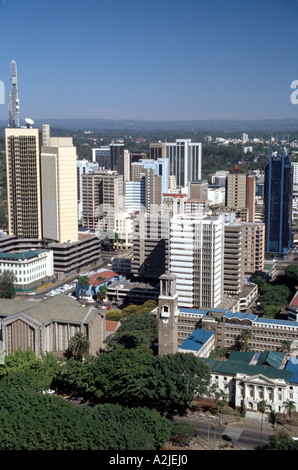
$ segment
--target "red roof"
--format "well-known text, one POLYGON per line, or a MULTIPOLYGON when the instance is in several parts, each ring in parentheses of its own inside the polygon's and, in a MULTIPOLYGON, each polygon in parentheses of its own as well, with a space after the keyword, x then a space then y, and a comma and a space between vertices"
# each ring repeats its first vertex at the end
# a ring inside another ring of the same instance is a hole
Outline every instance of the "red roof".
POLYGON ((119 277, 120 276, 116 273, 112 271, 101 271, 103 272, 99 272, 89 277, 89 281, 91 285, 98 285, 110 280, 110 279, 115 277, 119 277), (104 280, 95 280, 100 276, 106 279, 104 280))
POLYGON ((297 291, 290 303, 290 306, 297 307, 298 307, 298 293, 297 291))

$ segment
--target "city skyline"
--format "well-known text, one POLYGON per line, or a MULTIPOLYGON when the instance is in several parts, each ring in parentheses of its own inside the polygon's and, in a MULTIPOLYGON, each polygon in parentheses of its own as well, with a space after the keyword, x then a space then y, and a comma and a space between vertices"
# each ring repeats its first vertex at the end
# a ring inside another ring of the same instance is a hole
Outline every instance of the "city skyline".
POLYGON ((138 2, 120 0, 98 2, 94 0, 53 1, 49 4, 34 0, 30 2, 4 1, 0 2, 0 39, 5 46, 1 52, 1 80, 5 87, 5 103, 0 105, 0 120, 8 120, 8 94, 11 88, 10 77, 10 65, 12 60, 16 61, 18 69, 20 108, 20 124, 27 117, 46 120, 51 118, 164 120, 227 119, 281 119, 298 117, 298 107, 291 102, 291 83, 298 79, 296 41, 297 37, 295 21, 298 10, 298 0, 269 0, 244 2, 212 0, 188 0, 182 4, 177 0, 138 2))

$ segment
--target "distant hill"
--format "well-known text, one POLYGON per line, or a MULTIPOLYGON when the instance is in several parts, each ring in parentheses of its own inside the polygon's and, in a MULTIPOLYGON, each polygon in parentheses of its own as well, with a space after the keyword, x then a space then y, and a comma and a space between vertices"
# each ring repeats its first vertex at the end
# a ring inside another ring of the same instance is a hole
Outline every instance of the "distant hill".
MULTIPOLYGON (((254 131, 273 132, 275 131, 282 132, 298 131, 298 119, 291 118, 287 119, 249 120, 200 120, 178 121, 165 121, 119 120, 97 119, 48 119, 36 119, 35 124, 39 129, 45 123, 57 128, 79 130, 132 130, 136 131, 163 130, 178 130, 216 131, 228 132, 235 131, 249 132, 254 131)), ((5 128, 7 125, 7 121, 0 121, 0 127, 5 128)))

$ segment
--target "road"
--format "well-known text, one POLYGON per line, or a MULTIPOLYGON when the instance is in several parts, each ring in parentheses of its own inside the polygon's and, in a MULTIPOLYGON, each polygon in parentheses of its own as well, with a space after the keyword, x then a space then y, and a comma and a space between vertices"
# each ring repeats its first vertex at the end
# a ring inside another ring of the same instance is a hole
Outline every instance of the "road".
MULTIPOLYGON (((222 444, 230 447, 233 443, 233 448, 240 450, 255 450, 260 448, 261 440, 261 421, 259 416, 252 418, 240 418, 240 420, 231 416, 224 416, 221 421, 218 417, 214 417, 198 413, 189 415, 185 417, 179 417, 177 416, 173 419, 186 422, 194 425, 198 433, 196 439, 199 447, 208 450, 219 450, 222 444)), ((265 419, 263 423, 262 442, 263 446, 267 444, 270 435, 274 433, 273 427, 265 419)))

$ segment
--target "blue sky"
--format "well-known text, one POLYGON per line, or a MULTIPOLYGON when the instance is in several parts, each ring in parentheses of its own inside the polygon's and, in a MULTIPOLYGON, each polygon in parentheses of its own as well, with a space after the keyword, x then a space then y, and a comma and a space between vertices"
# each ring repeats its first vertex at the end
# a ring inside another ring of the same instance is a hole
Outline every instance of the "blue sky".
MULTIPOLYGON (((60 0, 0 0, 0 80, 4 82, 6 97, 10 89, 10 61, 15 58, 18 66, 20 109, 21 120, 28 116, 34 119, 61 118, 88 118, 162 120, 223 119, 278 119, 298 116, 298 106, 291 103, 291 82, 298 79, 298 0, 60 0)), ((7 103, 0 105, 0 119, 7 119, 7 103)))

